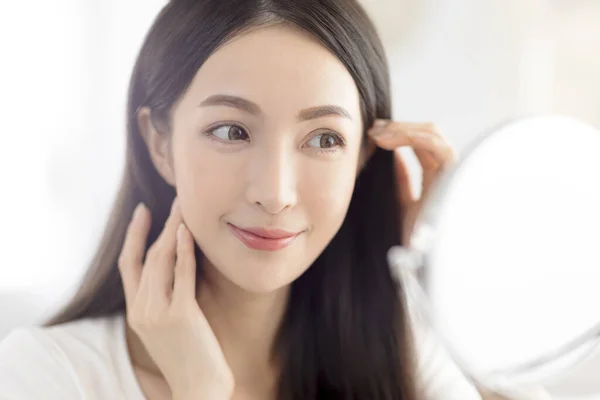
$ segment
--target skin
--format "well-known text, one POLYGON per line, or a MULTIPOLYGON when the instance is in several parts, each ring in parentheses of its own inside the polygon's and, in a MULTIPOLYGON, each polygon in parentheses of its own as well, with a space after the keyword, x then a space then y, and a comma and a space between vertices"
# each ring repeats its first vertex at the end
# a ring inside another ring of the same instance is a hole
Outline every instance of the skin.
MULTIPOLYGON (((127 343, 138 381, 148 399, 274 399, 278 369, 270 360, 271 345, 282 316, 291 283, 313 263, 341 226, 349 206, 357 174, 376 145, 388 149, 412 146, 424 168, 424 193, 440 171, 454 158, 451 150, 432 125, 378 120, 371 130, 368 146, 363 146, 358 88, 341 62, 308 35, 288 27, 276 26, 248 32, 219 48, 200 69, 180 101, 173 107, 171 132, 159 132, 150 122, 151 110, 142 107, 138 115, 139 126, 155 166, 163 178, 177 189, 178 197, 161 236, 145 255, 144 248, 152 217, 142 204, 138 207, 130 225, 119 262, 127 303, 127 343), (229 223, 242 228, 258 227, 282 229, 299 234, 285 249, 268 252, 248 248, 232 233, 229 223), (196 262, 202 262, 206 274, 197 293, 194 286, 196 262), (194 240, 204 252, 205 260, 195 260, 193 253, 194 240), (248 100, 216 99, 218 95, 234 96, 248 100)), ((398 157, 397 173, 403 196, 399 197, 404 216, 398 227, 409 235, 421 203, 410 194, 406 169, 398 157)))
MULTIPOLYGON (((140 113, 140 125, 154 163, 165 180, 177 188, 183 222, 206 256, 203 261, 206 274, 197 296, 198 303, 216 336, 235 379, 236 394, 263 399, 271 397, 275 381, 275 367, 269 363, 270 347, 283 312, 290 284, 308 268, 339 229, 346 215, 358 170, 363 133, 358 90, 352 78, 338 59, 310 37, 290 28, 273 27, 248 33, 223 46, 202 66, 185 94, 172 110, 172 131, 168 134, 157 132, 149 122, 149 109, 140 113), (228 222, 240 227, 278 228, 300 233, 291 245, 282 250, 267 252, 249 249, 232 234, 228 222), (213 96, 222 94, 244 98, 254 103, 252 112, 235 107, 232 103, 203 105, 213 96), (222 123, 237 124, 245 129, 250 140, 228 141, 228 129, 218 128, 222 123), (316 107, 333 106, 344 110, 345 117, 334 112, 316 114, 317 118, 306 119, 316 107), (333 142, 333 146, 322 148, 321 140, 333 142)), ((158 372, 140 346, 132 345, 132 359, 141 369, 158 372)))

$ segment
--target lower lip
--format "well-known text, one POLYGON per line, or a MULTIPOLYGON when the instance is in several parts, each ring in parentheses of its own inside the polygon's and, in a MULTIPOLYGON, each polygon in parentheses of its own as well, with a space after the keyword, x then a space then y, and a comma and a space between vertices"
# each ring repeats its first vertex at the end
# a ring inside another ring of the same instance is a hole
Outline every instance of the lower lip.
POLYGON ((262 237, 241 229, 231 224, 228 224, 234 235, 248 247, 255 250, 272 251, 280 250, 290 245, 296 238, 298 234, 289 237, 272 239, 262 237))

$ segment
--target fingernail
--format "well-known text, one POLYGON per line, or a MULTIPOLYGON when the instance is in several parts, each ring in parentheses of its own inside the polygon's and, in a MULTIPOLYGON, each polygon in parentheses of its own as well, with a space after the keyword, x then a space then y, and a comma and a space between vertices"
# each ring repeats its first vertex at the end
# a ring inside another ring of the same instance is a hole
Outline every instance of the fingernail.
POLYGON ((143 209, 144 211, 145 206, 142 201, 141 203, 140 201, 136 207, 133 214, 133 219, 137 220, 141 216, 143 209))

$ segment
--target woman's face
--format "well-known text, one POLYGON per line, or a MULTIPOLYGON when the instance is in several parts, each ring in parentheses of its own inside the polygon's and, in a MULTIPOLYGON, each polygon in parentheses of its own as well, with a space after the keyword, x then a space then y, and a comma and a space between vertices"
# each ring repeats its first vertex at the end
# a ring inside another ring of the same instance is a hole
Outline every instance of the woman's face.
POLYGON ((361 140, 363 133, 358 90, 351 76, 339 60, 312 38, 288 27, 277 26, 256 30, 238 37, 215 52, 200 69, 182 99, 173 109, 171 146, 172 156, 172 183, 176 186, 185 222, 206 257, 207 265, 241 288, 256 293, 270 292, 286 286, 306 271, 338 231, 345 217, 354 187, 362 145, 361 140))

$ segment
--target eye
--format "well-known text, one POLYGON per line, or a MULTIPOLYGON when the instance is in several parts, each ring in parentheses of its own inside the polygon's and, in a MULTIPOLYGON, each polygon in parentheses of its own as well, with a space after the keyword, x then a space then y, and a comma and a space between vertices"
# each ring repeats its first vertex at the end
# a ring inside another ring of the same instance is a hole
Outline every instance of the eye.
POLYGON ((236 125, 221 125, 207 132, 207 134, 213 136, 222 141, 249 141, 249 135, 244 128, 236 125))
POLYGON ((345 142, 343 138, 339 135, 335 133, 331 132, 332 133, 325 133, 319 134, 310 139, 307 143, 308 146, 320 150, 331 150, 336 148, 345 146, 345 142))

